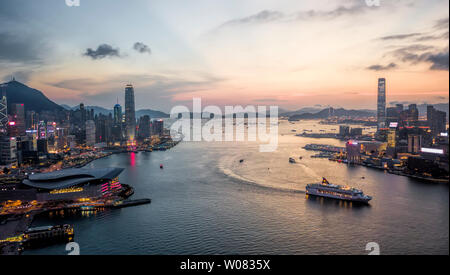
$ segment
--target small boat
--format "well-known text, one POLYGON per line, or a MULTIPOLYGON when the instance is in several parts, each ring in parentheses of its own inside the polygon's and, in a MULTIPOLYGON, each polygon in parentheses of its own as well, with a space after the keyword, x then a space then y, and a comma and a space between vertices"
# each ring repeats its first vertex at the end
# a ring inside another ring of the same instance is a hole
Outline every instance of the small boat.
POLYGON ((161 165, 160 163, 160 169, 163 169, 164 168, 162 163, 161 165))

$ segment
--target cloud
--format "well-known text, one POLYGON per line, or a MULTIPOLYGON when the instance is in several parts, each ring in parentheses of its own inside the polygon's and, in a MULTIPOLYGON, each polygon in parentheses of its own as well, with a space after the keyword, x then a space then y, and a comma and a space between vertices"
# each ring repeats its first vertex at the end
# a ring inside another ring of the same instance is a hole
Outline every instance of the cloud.
POLYGON ((366 68, 368 70, 379 71, 383 71, 393 69, 397 67, 398 66, 394 63, 391 63, 385 66, 381 65, 376 64, 378 65, 373 65, 366 68))
POLYGON ((422 33, 414 32, 416 33, 399 34, 386 36, 378 38, 381 40, 405 40, 414 38, 414 41, 420 42, 424 41, 437 40, 448 40, 449 36, 448 27, 449 29, 449 18, 443 18, 435 21, 432 30, 427 32, 422 33), (442 30, 448 30, 442 34, 441 32, 442 30))
POLYGON ((150 47, 145 44, 141 42, 136 42, 133 47, 133 49, 139 52, 140 53, 146 53, 151 54, 151 50, 150 47))
POLYGON ((410 33, 408 34, 402 34, 386 36, 379 38, 382 40, 400 40, 405 39, 422 35, 422 33, 410 33))
POLYGON ((82 55, 92 58, 93 60, 102 59, 108 57, 120 57, 120 52, 118 48, 116 49, 111 46, 111 45, 106 44, 102 44, 98 46, 96 50, 94 50, 90 48, 86 49, 86 52, 82 55))
POLYGON ((393 106, 397 104, 401 104, 406 105, 404 104, 409 104, 412 102, 406 101, 392 101, 388 103, 390 104, 389 105, 393 106))
POLYGON ((434 40, 448 40, 449 36, 449 32, 447 30, 447 32, 437 35, 432 35, 434 34, 429 35, 425 35, 417 38, 415 41, 420 42, 434 40))
POLYGON ((434 28, 438 30, 447 29, 449 28, 449 18, 447 17, 448 18, 444 18, 437 20, 434 26, 434 28))
POLYGON ((7 32, 2 32, 0 35, 0 61, 12 62, 17 63, 35 63, 40 62, 42 53, 44 53, 47 51, 47 47, 43 44, 42 40, 37 39, 33 36, 26 35, 20 36, 7 32))
POLYGON ((222 24, 222 27, 232 25, 246 24, 257 23, 265 23, 279 20, 284 19, 286 15, 282 13, 277 11, 264 10, 256 14, 246 17, 238 19, 231 20, 222 24))
POLYGON ((408 52, 419 52, 428 51, 434 49, 434 47, 432 46, 420 44, 412 44, 408 46, 403 46, 398 48, 395 50, 390 52, 390 54, 397 55, 397 56, 402 55, 408 52))
POLYGON ((327 11, 310 10, 306 11, 301 11, 293 13, 287 14, 278 11, 270 10, 263 10, 255 14, 246 17, 234 19, 226 22, 221 25, 216 29, 219 29, 225 27, 233 26, 237 26, 245 24, 260 24, 272 22, 286 22, 304 20, 320 19, 327 20, 334 19, 338 17, 362 14, 368 11, 374 11, 379 9, 376 7, 370 7, 370 9, 367 5, 360 3, 348 7, 344 6, 340 6, 334 9, 327 11))
POLYGON ((47 83, 48 85, 53 86, 59 88, 74 90, 85 90, 89 87, 91 88, 96 87, 101 85, 101 82, 95 81, 91 79, 85 78, 77 78, 79 79, 74 79, 64 80, 52 83, 47 83))
POLYGON ((393 52, 395 56, 404 62, 408 62, 412 64, 427 63, 431 63, 430 70, 449 70, 449 48, 447 47, 446 49, 438 51, 438 50, 422 52, 422 51, 416 49, 415 51, 413 47, 402 48, 397 50, 393 52))
POLYGON ((113 99, 111 102, 115 102, 115 98, 118 94, 122 94, 125 84, 131 83, 135 86, 136 94, 142 94, 140 95, 151 103, 151 96, 157 96, 160 98, 166 98, 168 102, 172 97, 179 94, 197 92, 202 90, 209 89, 215 84, 219 83, 225 80, 205 73, 198 73, 194 79, 185 78, 178 73, 166 74, 168 75, 156 74, 128 74, 112 75, 103 79, 81 78, 68 79, 60 81, 45 83, 54 87, 78 91, 84 100, 93 100, 95 104, 103 106, 109 97, 113 99), (147 92, 152 93, 148 95, 144 94, 147 92))
MULTIPOLYGON (((131 82, 135 88, 136 108, 149 108, 168 111, 175 105, 179 105, 180 99, 175 99, 178 95, 195 93, 201 91, 211 89, 214 85, 226 80, 206 74, 198 74, 195 80, 184 78, 180 73, 174 73, 169 75, 153 74, 136 74, 112 76, 97 82, 97 80, 89 80, 85 79, 83 85, 78 86, 77 90, 81 92, 81 99, 87 102, 91 102, 90 105, 96 105, 106 107, 115 104, 117 96, 122 99, 125 84, 131 82), (92 89, 90 85, 91 82, 100 84, 92 89), (103 83, 108 83, 108 87, 101 87, 103 83)), ((78 80, 74 79, 65 83, 76 84, 78 80)), ((187 101, 192 103, 192 100, 187 101)))
POLYGON ((429 68, 432 70, 449 70, 449 52, 448 47, 446 51, 435 54, 430 54, 432 55, 428 56, 427 61, 431 62, 432 64, 433 65, 429 68))
POLYGON ((282 100, 275 98, 258 98, 260 99, 255 99, 252 101, 256 102, 260 102, 264 103, 269 102, 285 102, 288 100, 282 100))

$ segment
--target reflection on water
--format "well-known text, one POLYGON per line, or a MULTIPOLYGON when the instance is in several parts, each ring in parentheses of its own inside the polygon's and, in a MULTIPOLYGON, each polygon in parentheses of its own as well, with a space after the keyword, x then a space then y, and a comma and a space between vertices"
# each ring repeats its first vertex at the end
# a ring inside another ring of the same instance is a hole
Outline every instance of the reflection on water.
MULTIPOLYGON (((81 254, 366 254, 365 247, 368 242, 380 243, 381 254, 448 254, 449 228, 449 200, 448 185, 423 183, 410 179, 359 166, 349 166, 324 159, 311 159, 312 153, 301 148, 308 143, 325 143, 343 147, 343 142, 330 139, 308 139, 294 136, 292 130, 337 128, 311 122, 281 123, 278 151, 271 153, 260 153, 256 143, 216 143, 196 142, 182 143, 170 150, 163 152, 120 154, 92 162, 87 167, 121 167, 126 168, 120 177, 120 181, 131 185, 136 189, 133 198, 151 197, 152 204, 114 210, 108 210, 82 215, 68 215, 38 218, 33 225, 60 224, 64 223, 75 224, 75 241, 80 244, 81 254), (306 198, 304 191, 307 184, 320 181, 321 177, 326 177, 332 183, 351 186, 362 190, 373 198, 369 206, 320 198, 306 198), (294 164, 289 164, 289 156, 299 160, 294 164), (164 169, 159 168, 160 163, 164 165, 164 169)), ((24 254, 65 254, 64 246, 52 246, 42 249, 29 251, 24 254)))
POLYGON ((348 201, 338 200, 333 199, 329 198, 313 196, 306 195, 305 197, 308 204, 308 206, 313 207, 338 207, 346 209, 353 209, 366 208, 366 207, 370 208, 372 206, 369 204, 361 203, 348 201))

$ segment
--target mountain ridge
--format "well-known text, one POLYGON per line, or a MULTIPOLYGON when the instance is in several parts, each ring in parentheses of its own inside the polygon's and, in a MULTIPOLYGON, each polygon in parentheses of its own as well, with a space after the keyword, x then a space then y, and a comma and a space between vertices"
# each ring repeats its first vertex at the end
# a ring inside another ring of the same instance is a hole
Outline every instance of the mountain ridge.
POLYGON ((1 91, 6 93, 7 98, 8 110, 10 110, 12 104, 24 104, 25 111, 33 111, 37 112, 48 111, 53 112, 58 111, 62 111, 65 109, 59 105, 46 97, 44 93, 36 89, 30 87, 26 85, 15 80, 14 80, 1 84, 1 91))

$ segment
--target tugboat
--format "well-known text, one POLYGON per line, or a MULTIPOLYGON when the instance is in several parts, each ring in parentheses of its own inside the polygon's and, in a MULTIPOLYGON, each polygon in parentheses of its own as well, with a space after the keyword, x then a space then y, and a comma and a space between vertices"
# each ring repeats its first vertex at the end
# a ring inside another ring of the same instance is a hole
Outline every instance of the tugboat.
POLYGON ((331 198, 340 200, 344 200, 356 202, 367 203, 372 199, 372 197, 364 194, 362 190, 357 189, 345 186, 330 184, 324 177, 321 184, 308 184, 306 187, 306 194, 309 195, 323 197, 331 198))

